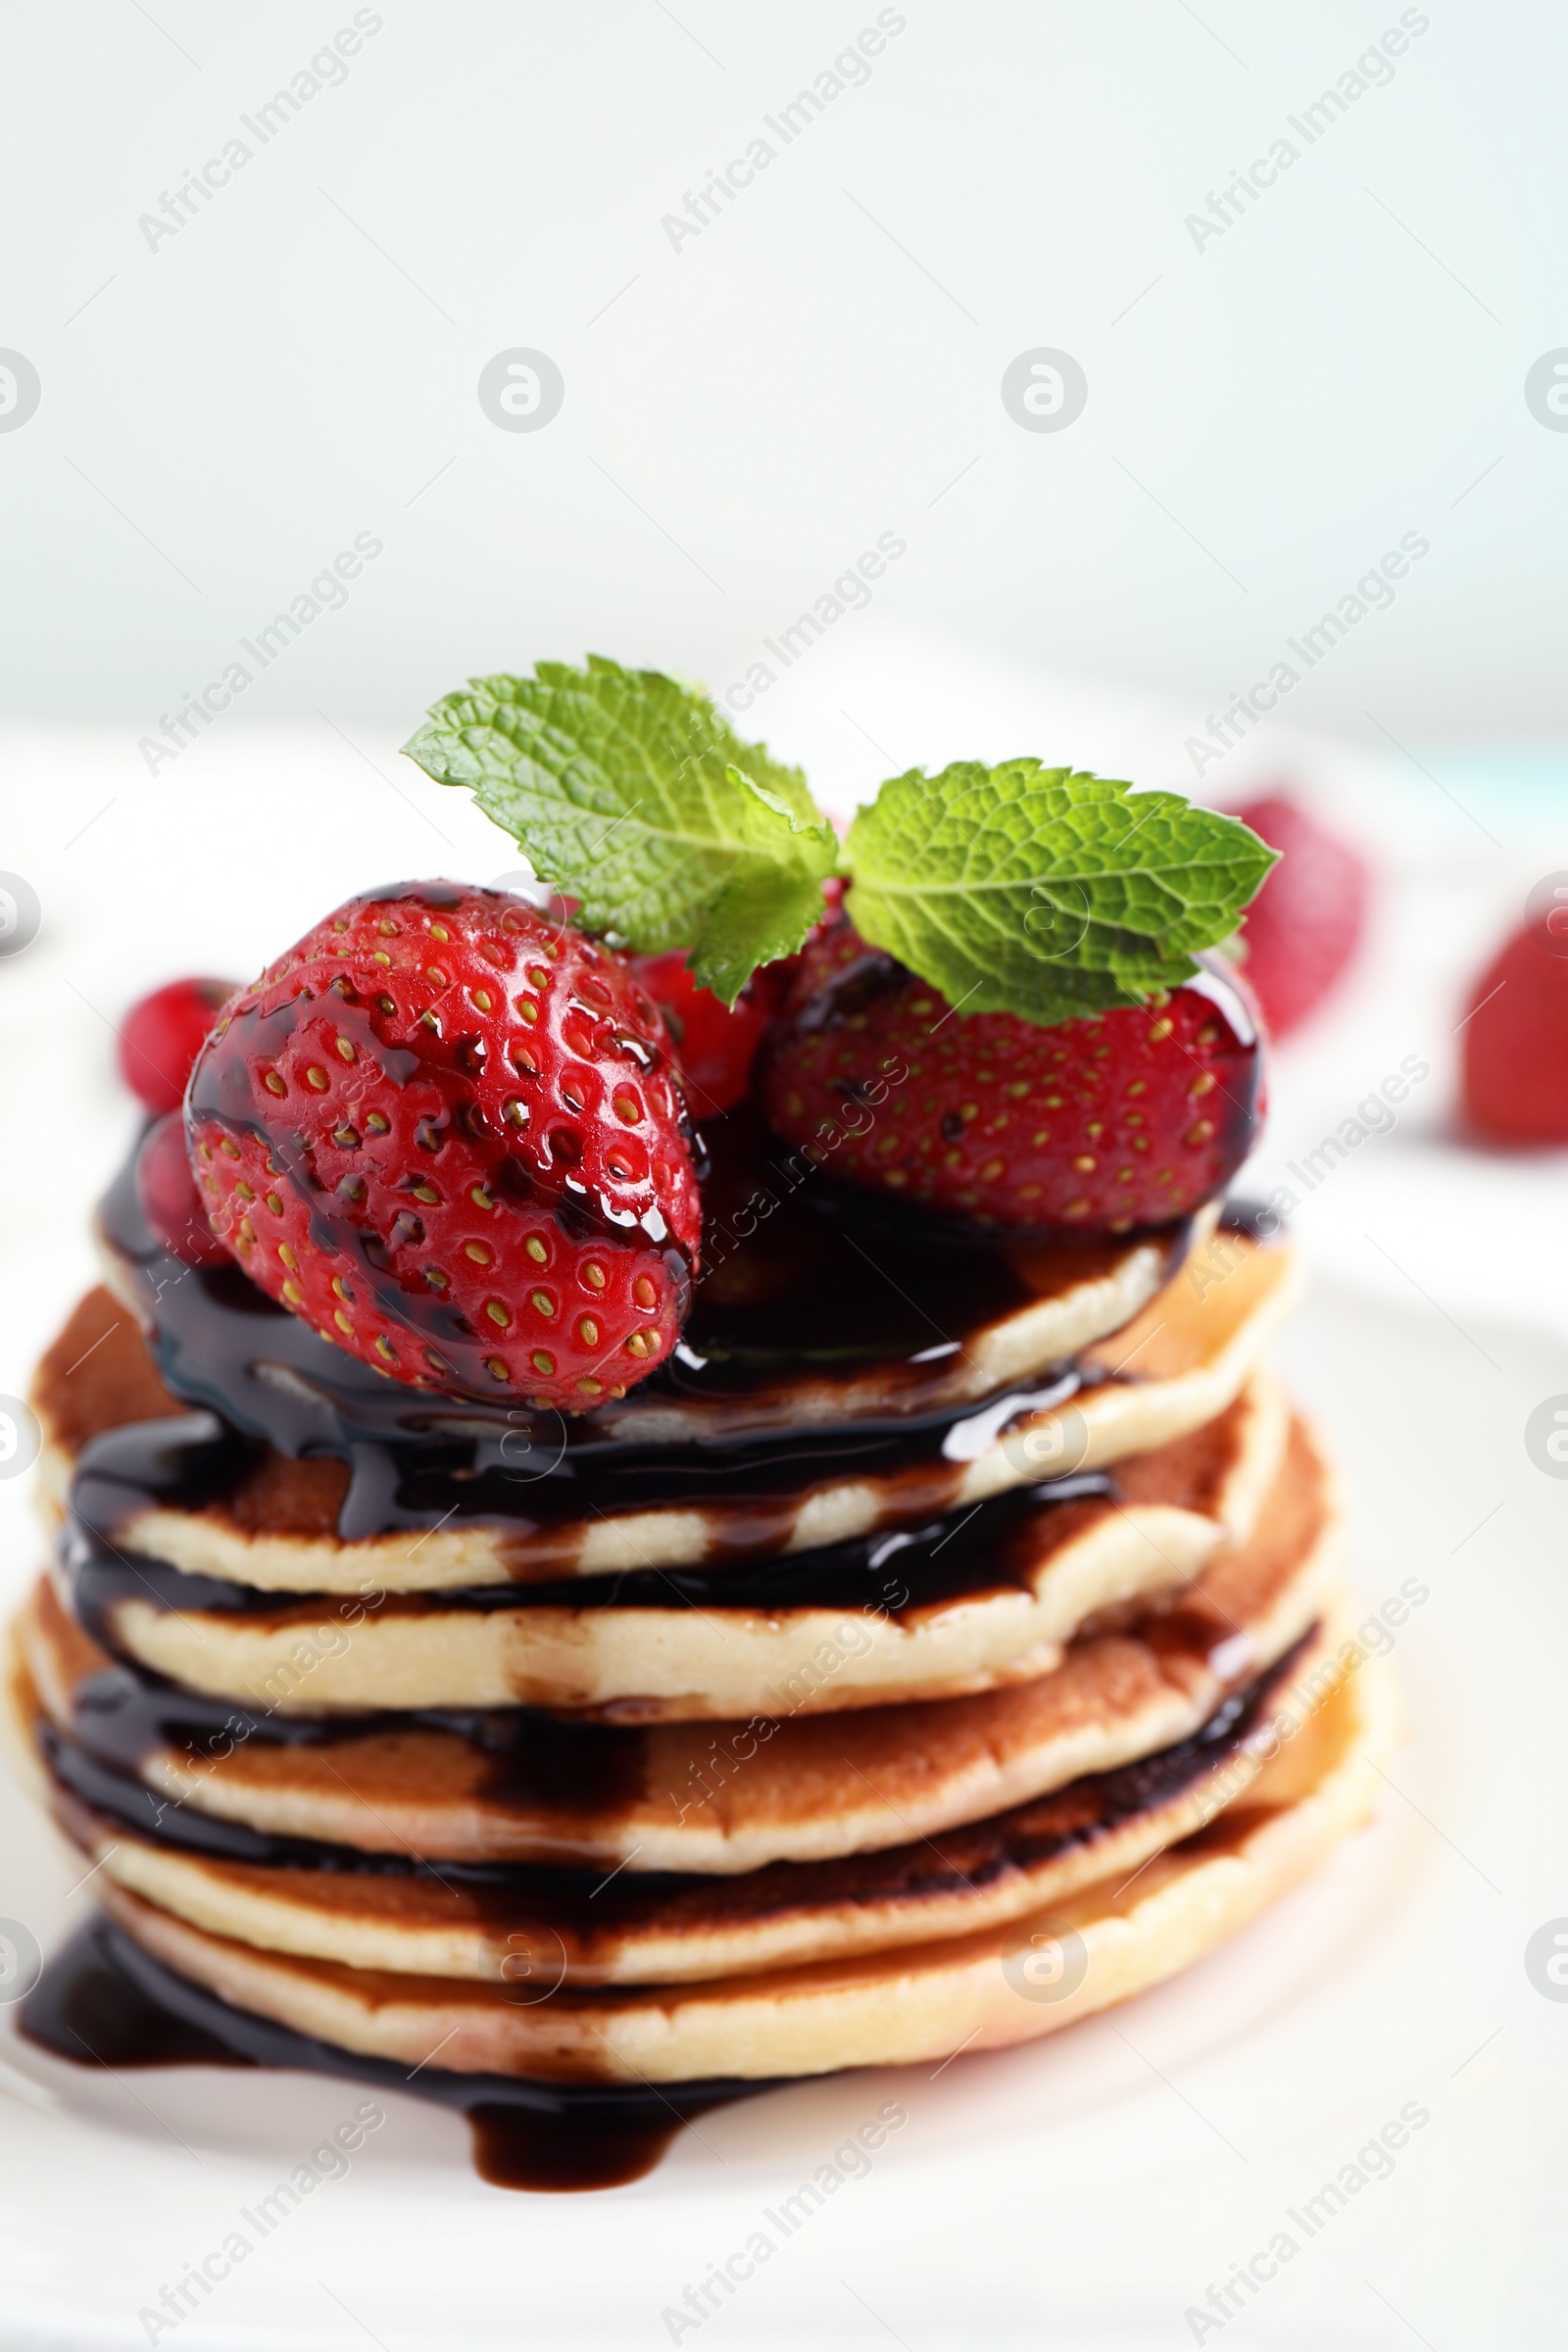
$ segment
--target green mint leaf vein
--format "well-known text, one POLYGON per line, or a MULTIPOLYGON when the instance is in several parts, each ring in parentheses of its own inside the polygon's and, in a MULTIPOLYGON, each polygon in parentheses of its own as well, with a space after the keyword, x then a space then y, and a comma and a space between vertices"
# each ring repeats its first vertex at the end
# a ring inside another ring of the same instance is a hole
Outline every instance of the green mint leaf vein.
POLYGON ((436 704, 405 751, 435 781, 471 790, 477 805, 514 837, 540 877, 580 902, 579 922, 639 953, 689 948, 698 977, 731 1003, 757 963, 796 949, 821 908, 820 882, 837 864, 837 843, 812 803, 803 775, 739 738, 704 694, 659 672, 629 670, 598 656, 583 668, 541 662, 532 676, 479 677, 436 704))
POLYGON ((1194 952, 1225 939, 1276 855, 1238 820, 1194 807, 1176 793, 1149 792, 1022 757, 989 769, 977 762, 956 762, 932 778, 915 769, 889 780, 855 819, 843 853, 854 883, 849 906, 860 935, 905 962, 963 1011, 1007 1010, 1044 1023, 1139 1002, 1190 975, 1194 952))

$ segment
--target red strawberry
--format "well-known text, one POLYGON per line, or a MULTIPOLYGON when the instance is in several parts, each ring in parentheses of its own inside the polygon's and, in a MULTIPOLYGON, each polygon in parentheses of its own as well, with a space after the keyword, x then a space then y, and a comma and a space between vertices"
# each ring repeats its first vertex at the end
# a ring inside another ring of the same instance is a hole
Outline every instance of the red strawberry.
POLYGON ((1462 1030, 1461 1100, 1468 1124, 1479 1138, 1501 1145, 1534 1146, 1568 1143, 1568 953, 1549 917, 1517 932, 1475 983, 1462 1030))
MULTIPOLYGON (((636 972, 663 1014, 672 1035, 678 1073, 689 1104, 698 1118, 715 1116, 734 1106, 748 1094, 755 1055, 768 1023, 792 982, 799 962, 799 953, 764 964, 756 971, 731 1007, 696 982, 684 950, 634 957, 636 972)), ((824 924, 837 919, 845 885, 840 876, 823 880, 824 924)))
POLYGON ((1250 1151, 1262 1113, 1260 1044, 1243 993, 1218 961, 1152 1004, 1045 1027, 1004 1012, 962 1015, 892 957, 868 949, 846 920, 808 947, 766 1053, 761 1093, 772 1125, 836 1174, 985 1226, 1118 1231, 1170 1220, 1217 1194, 1250 1151))
POLYGON ((668 1041, 659 1013, 624 960, 509 894, 439 882, 397 886, 349 901, 232 1001, 200 1056, 187 1094, 186 1136, 214 1227, 258 1284, 358 1358, 411 1384, 458 1395, 516 1396, 581 1410, 642 1379, 670 1351, 688 1305, 702 1217, 683 1104, 668 1070, 668 1041))
POLYGON ((1352 957, 1364 927, 1369 890, 1369 874, 1359 856, 1285 794, 1269 794, 1233 812, 1281 855, 1248 911, 1243 934, 1247 949, 1245 972, 1272 1034, 1280 1038, 1298 1025, 1330 992, 1352 957))
POLYGON ((235 982, 198 977, 176 980, 139 1000, 125 1015, 119 1032, 118 1060, 122 1079, 150 1111, 157 1115, 179 1107, 188 1077, 201 1046, 236 986, 235 982))
POLYGON ((187 1154, 182 1120, 177 1111, 169 1111, 149 1128, 136 1155, 135 1190, 141 1211, 154 1235, 172 1254, 188 1265, 225 1263, 227 1250, 210 1227, 187 1154))
POLYGON ((747 1093, 753 1059, 769 1018, 774 993, 765 983, 766 971, 756 974, 730 1008, 695 980, 683 950, 635 958, 637 977, 658 1005, 671 1036, 681 1084, 691 1109, 700 1120, 732 1108, 747 1093))

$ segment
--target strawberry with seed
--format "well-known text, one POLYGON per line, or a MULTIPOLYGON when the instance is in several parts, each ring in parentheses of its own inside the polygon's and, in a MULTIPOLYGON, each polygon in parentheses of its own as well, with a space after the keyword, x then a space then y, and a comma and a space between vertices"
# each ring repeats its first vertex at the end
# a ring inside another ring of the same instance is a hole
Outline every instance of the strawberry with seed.
POLYGON ((661 1015, 626 961, 507 893, 426 882, 353 898, 231 1001, 197 1060, 186 1099, 186 1144, 214 1231, 261 1287, 357 1358, 417 1388, 584 1409, 645 1378, 671 1349, 688 1306, 701 1224, 690 1136, 661 1015))
POLYGON ((766 1054, 761 1096, 772 1126, 845 1179, 971 1222, 998 1228, 1122 1232, 1179 1217, 1220 1191, 1250 1151, 1261 1116, 1259 1037, 1241 987, 1218 962, 1146 1004, 1043 1026, 1004 1011, 964 1015, 889 955, 868 948, 847 919, 807 948, 766 1054))

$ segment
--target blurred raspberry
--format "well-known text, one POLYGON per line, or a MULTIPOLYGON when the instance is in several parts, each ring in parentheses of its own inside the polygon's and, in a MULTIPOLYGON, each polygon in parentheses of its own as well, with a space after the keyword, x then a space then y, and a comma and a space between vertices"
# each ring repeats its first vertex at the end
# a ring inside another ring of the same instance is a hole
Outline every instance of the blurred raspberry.
POLYGON ((1466 1123, 1478 1139, 1509 1147, 1568 1144, 1568 943, 1550 914, 1539 915, 1532 902, 1532 919, 1510 939, 1474 984, 1461 1032, 1461 1102, 1466 1123))
POLYGON ((229 1256, 224 1245, 211 1229, 186 1151, 182 1119, 177 1110, 170 1110, 152 1125, 139 1148, 135 1172, 136 1196, 143 1214, 156 1239, 175 1257, 187 1265, 220 1265, 229 1256))
POLYGON ((150 1112, 158 1115, 179 1106, 192 1065, 223 1004, 238 984, 232 981, 203 977, 180 978, 137 1001, 125 1015, 120 1027, 118 1060, 122 1079, 150 1112))

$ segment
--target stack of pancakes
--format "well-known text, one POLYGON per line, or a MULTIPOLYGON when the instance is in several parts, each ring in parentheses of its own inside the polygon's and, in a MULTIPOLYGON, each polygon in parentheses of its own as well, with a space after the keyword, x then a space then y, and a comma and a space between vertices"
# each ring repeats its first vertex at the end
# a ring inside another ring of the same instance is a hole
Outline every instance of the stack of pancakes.
POLYGON ((716 1144, 704 1279, 676 1357, 624 1398, 584 1419, 427 1396, 373 1376, 225 1267, 185 1267, 153 1241, 122 1176, 101 1215, 107 1285, 84 1298, 41 1365, 35 1396, 59 1551, 19 1623, 15 1697, 58 1825, 89 1860, 120 1934, 203 1996, 365 2061, 562 2084, 737 2082, 943 2057, 1037 2036, 1183 1968, 1301 1877, 1369 1807, 1385 1699, 1345 1641, 1334 1487, 1315 1440, 1259 1360, 1294 1293, 1290 1254, 1205 1216, 1157 1234, 1029 1244, 945 1240, 808 1180, 788 1193, 738 1115, 716 1144))

